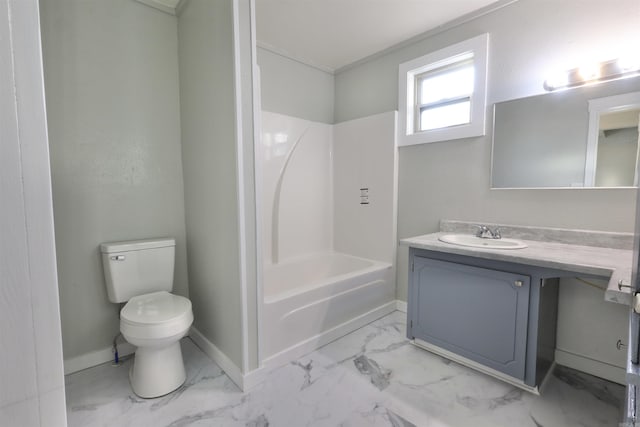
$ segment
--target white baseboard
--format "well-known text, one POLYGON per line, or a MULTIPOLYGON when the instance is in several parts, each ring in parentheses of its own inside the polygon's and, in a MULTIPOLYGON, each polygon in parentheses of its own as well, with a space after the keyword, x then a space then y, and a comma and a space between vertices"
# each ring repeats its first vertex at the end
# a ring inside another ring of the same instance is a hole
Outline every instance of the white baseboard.
POLYGON ((249 391, 256 386, 262 383, 265 379, 267 373, 267 369, 263 366, 258 368, 247 373, 243 375, 243 391, 249 391))
POLYGON ((620 367, 596 360, 557 349, 555 351, 555 360, 557 364, 571 368, 620 384, 624 385, 626 384, 625 377, 626 370, 620 367))
MULTIPOLYGON (((112 347, 108 347, 103 349, 91 352, 78 356, 64 360, 64 374, 67 375, 105 363, 115 360, 112 347)), ((137 348, 126 341, 118 344, 118 353, 120 358, 133 354, 137 348)))
POLYGON ((407 302, 405 301, 400 300, 396 300, 396 310, 406 313, 407 311, 407 302))
POLYGON ((190 337, 197 346, 224 371, 224 373, 244 392, 249 391, 264 380, 265 373, 265 369, 261 367, 245 374, 242 373, 241 369, 216 346, 212 343, 199 331, 195 327, 191 327, 190 337))
POLYGON ((319 348, 382 317, 389 314, 397 309, 396 301, 392 301, 359 316, 301 342, 263 360, 263 367, 267 372, 278 367, 282 366, 319 348))
POLYGON ((198 330, 194 327, 192 327, 190 333, 190 337, 199 348, 220 367, 231 380, 243 391, 245 391, 243 374, 241 370, 231 359, 209 340, 198 330))
MULTIPOLYGON (((260 368, 243 375, 240 369, 229 358, 193 326, 188 335, 199 348, 220 367, 241 390, 246 391, 262 382, 264 378, 264 369, 260 368)), ((112 347, 102 349, 72 358, 64 360, 64 374, 67 375, 105 363, 115 360, 112 347)), ((128 356, 135 353, 136 347, 125 341, 118 344, 118 352, 120 358, 128 356)))

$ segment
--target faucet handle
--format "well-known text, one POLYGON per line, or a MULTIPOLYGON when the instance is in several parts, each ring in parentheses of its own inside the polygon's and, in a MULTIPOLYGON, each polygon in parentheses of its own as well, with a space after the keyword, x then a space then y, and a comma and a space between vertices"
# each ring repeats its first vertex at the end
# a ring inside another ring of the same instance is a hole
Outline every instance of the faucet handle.
POLYGON ((474 227, 477 227, 478 229, 475 235, 477 236, 475 237, 486 237, 486 235, 491 233, 490 229, 486 226, 484 225, 480 225, 474 224, 474 227))
POLYGON ((491 230, 492 237, 495 239, 499 239, 501 238, 500 227, 496 227, 492 232, 491 230))

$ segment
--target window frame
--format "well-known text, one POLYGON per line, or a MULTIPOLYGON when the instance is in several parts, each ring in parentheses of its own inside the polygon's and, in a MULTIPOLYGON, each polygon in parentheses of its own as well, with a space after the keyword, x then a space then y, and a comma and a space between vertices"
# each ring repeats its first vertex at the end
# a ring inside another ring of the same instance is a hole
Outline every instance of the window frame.
POLYGON ((486 135, 486 90, 488 55, 488 33, 473 38, 439 50, 401 64, 399 68, 399 108, 398 145, 403 146, 481 136, 486 135), (415 78, 431 71, 471 59, 474 65, 474 90, 470 97, 471 103, 470 123, 420 131, 416 130, 419 122, 418 109, 418 85, 415 78))

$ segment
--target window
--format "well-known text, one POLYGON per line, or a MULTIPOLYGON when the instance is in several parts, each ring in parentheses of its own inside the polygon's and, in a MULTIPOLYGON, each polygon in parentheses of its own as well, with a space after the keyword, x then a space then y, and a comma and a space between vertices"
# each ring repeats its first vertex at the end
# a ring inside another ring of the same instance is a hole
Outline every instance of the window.
POLYGON ((410 145, 485 135, 485 122, 486 98, 485 94, 488 34, 486 34, 404 63, 400 65, 400 125, 399 145, 410 145))
POLYGON ((465 60, 415 76, 417 91, 416 95, 415 132, 424 131, 470 123, 471 117, 471 98, 474 86, 474 69, 472 60, 465 60))

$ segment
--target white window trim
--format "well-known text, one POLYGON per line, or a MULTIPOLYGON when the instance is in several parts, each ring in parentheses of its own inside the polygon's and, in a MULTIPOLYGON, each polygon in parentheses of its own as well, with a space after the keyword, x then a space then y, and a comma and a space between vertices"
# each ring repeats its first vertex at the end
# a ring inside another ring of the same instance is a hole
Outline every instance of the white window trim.
POLYGON ((398 146, 405 146, 472 137, 482 136, 486 134, 486 91, 488 56, 488 33, 473 38, 442 49, 404 63, 399 65, 399 107, 398 146), (475 71, 474 92, 472 96, 471 115, 471 122, 467 124, 418 132, 414 131, 415 117, 414 100, 415 94, 415 76, 430 70, 455 62, 473 53, 475 71))

